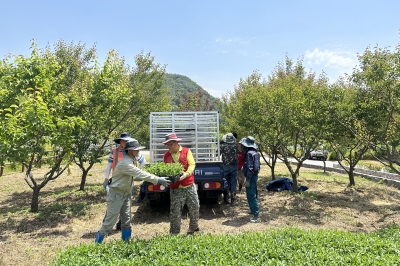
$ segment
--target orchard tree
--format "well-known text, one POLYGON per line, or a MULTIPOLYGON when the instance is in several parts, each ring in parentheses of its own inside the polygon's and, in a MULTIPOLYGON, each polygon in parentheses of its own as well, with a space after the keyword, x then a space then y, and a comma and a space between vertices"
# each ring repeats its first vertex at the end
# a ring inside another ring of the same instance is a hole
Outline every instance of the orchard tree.
POLYGON ((75 141, 74 150, 74 162, 82 171, 80 190, 84 190, 87 175, 94 164, 100 161, 100 158, 106 154, 105 147, 114 129, 122 122, 123 116, 128 105, 128 98, 124 95, 129 95, 127 69, 123 58, 120 58, 116 52, 111 50, 102 66, 97 61, 92 74, 88 75, 83 74, 85 78, 80 83, 79 89, 82 93, 80 103, 74 111, 79 112, 86 125, 85 127, 73 132, 75 141))
POLYGON ((31 202, 31 212, 37 212, 39 208, 38 204, 40 191, 48 182, 57 178, 67 169, 72 158, 71 152, 73 143, 72 131, 84 125, 84 121, 79 117, 66 115, 62 112, 57 112, 66 104, 62 100, 61 92, 56 89, 57 79, 60 66, 52 55, 41 56, 35 42, 33 42, 30 57, 18 56, 12 62, 5 58, 1 69, 1 94, 6 96, 1 98, 1 104, 0 115, 2 119, 0 138, 2 152, 7 151, 6 155, 8 160, 13 163, 24 164, 26 168, 25 181, 33 191, 31 202), (33 170, 35 163, 49 156, 50 163, 48 171, 41 177, 35 177, 33 170))
POLYGON ((363 54, 358 56, 359 62, 359 68, 355 69, 351 77, 353 82, 355 83, 366 100, 364 104, 369 111, 363 119, 372 129, 376 137, 372 143, 368 138, 363 140, 375 152, 371 153, 384 165, 392 169, 395 173, 400 174, 400 159, 399 155, 400 135, 400 44, 392 51, 388 48, 382 48, 376 47, 372 49, 368 47, 363 54))
POLYGON ((337 159, 340 166, 345 170, 349 177, 349 186, 355 186, 354 170, 356 166, 366 153, 373 137, 368 132, 368 126, 365 117, 368 113, 365 108, 365 103, 369 100, 361 96, 358 90, 344 79, 340 79, 330 87, 330 93, 326 95, 323 102, 324 106, 329 110, 328 123, 329 126, 326 138, 334 152, 338 155, 337 159))
POLYGON ((102 156, 109 152, 105 148, 111 137, 114 137, 125 131, 129 131, 133 137, 140 139, 148 135, 149 111, 163 111, 169 108, 169 103, 165 89, 161 89, 164 79, 165 71, 165 67, 158 64, 154 63, 154 58, 149 54, 140 54, 135 57, 135 65, 132 69, 126 64, 124 58, 120 57, 116 51, 111 50, 108 54, 106 61, 102 66, 96 64, 93 75, 89 75, 83 85, 88 93, 88 97, 80 110, 81 116, 86 123, 86 127, 74 132, 76 142, 74 152, 74 161, 79 166, 82 171, 82 175, 80 189, 83 190, 85 185, 87 175, 92 166, 99 161, 102 156))
POLYGON ((266 152, 272 161, 264 159, 273 172, 277 158, 283 160, 291 174, 294 184, 294 190, 297 191, 297 177, 302 164, 309 156, 311 150, 316 148, 324 137, 326 127, 324 118, 326 114, 323 108, 319 108, 319 103, 322 99, 323 93, 327 88, 327 80, 323 75, 318 78, 312 73, 306 73, 300 59, 295 66, 288 57, 284 64, 279 64, 273 73, 269 76, 268 81, 264 81, 262 77, 258 72, 254 72, 249 78, 241 81, 233 93, 223 98, 224 102, 223 111, 224 117, 230 127, 236 127, 240 128, 239 132, 243 132, 256 137, 261 149, 261 153, 266 152), (294 158, 298 164, 294 170, 289 158, 294 158))
POLYGON ((148 53, 140 53, 135 58, 135 65, 130 69, 129 79, 130 87, 135 91, 130 100, 132 111, 129 118, 124 121, 119 128, 119 133, 125 131, 130 131, 133 137, 138 139, 143 144, 149 142, 149 126, 150 122, 149 117, 149 112, 167 112, 172 110, 171 99, 167 88, 162 87, 165 80, 166 72, 165 65, 162 65, 155 62, 155 57, 148 53))
POLYGON ((285 64, 279 64, 270 77, 269 82, 274 91, 275 107, 277 110, 275 114, 279 127, 279 135, 277 136, 279 157, 285 164, 291 174, 293 181, 293 188, 296 193, 298 188, 297 181, 297 177, 304 161, 309 157, 311 151, 315 149, 325 137, 326 131, 326 111, 320 107, 320 103, 323 99, 327 86, 327 79, 323 74, 317 78, 314 73, 307 73, 300 59, 295 65, 289 58, 286 58, 285 64), (297 162, 295 168, 288 158, 294 158, 297 162))
POLYGON ((225 123, 225 132, 232 131, 237 132, 239 136, 245 137, 252 134, 257 140, 261 157, 271 170, 272 179, 275 179, 275 167, 277 159, 277 131, 275 126, 277 126, 274 114, 275 109, 275 105, 273 101, 273 94, 270 90, 263 77, 258 71, 254 71, 249 77, 240 80, 238 85, 233 92, 227 94, 222 97, 222 112, 225 123), (264 153, 268 154, 268 160, 265 156, 264 153))

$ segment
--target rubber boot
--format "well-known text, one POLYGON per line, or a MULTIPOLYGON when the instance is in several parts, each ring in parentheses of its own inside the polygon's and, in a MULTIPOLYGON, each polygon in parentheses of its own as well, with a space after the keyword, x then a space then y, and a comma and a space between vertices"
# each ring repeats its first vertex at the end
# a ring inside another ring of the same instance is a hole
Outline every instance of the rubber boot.
POLYGON ((104 235, 101 235, 99 230, 96 234, 95 239, 95 243, 102 243, 103 239, 104 239, 104 235))
POLYGON ((122 240, 126 242, 127 242, 131 239, 131 235, 132 231, 131 229, 124 229, 121 231, 122 235, 122 240))

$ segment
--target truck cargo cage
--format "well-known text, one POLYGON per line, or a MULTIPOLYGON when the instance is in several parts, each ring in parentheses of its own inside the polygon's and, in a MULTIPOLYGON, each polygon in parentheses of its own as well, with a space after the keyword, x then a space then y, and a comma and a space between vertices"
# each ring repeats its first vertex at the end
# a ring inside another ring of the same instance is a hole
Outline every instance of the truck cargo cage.
POLYGON ((179 143, 183 146, 191 149, 194 158, 196 162, 216 161, 220 161, 219 138, 219 117, 217 111, 209 111, 205 112, 150 112, 150 161, 151 163, 163 161, 163 155, 168 150, 162 142, 165 141, 165 136, 170 133, 175 132, 178 138, 183 140, 179 143))

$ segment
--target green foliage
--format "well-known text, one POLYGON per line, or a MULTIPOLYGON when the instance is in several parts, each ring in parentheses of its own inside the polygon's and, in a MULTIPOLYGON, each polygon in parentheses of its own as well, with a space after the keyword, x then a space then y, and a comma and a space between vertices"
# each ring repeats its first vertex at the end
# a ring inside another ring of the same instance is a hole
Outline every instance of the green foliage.
POLYGON ((339 157, 336 151, 334 150, 330 152, 328 156, 327 160, 335 160, 335 161, 339 160, 339 157))
POLYGON ((155 175, 165 177, 173 177, 182 173, 183 173, 184 169, 183 166, 179 163, 172 163, 156 162, 158 163, 153 163, 146 165, 143 169, 148 172, 155 175))
POLYGON ((25 181, 33 191, 33 195, 31 203, 31 211, 35 213, 38 209, 38 198, 40 190, 50 181, 55 179, 61 175, 69 165, 71 158, 72 148, 74 140, 72 132, 81 128, 85 125, 85 121, 78 115, 65 112, 69 105, 68 101, 65 101, 70 92, 59 84, 64 77, 62 66, 54 55, 46 51, 40 51, 33 40, 30 57, 21 56, 15 57, 13 63, 5 59, 0 70, 0 94, 5 97, 0 97, 0 116, 3 121, 0 125, 0 153, 2 158, 0 164, 4 162, 5 157, 10 163, 26 164, 26 169, 25 181), (45 158, 49 148, 52 150, 53 157, 49 158, 50 166, 43 179, 35 179, 32 172, 35 162, 45 158))
POLYGON ((259 233, 244 233, 236 235, 200 235, 191 237, 179 236, 169 236, 159 237, 148 240, 134 240, 127 244, 121 241, 113 241, 109 243, 85 245, 70 248, 60 253, 52 265, 188 265, 396 265, 400 259, 400 228, 394 225, 369 234, 343 232, 332 230, 318 230, 312 231, 295 228, 273 229, 259 233))
MULTIPOLYGON (((216 110, 217 106, 216 105, 217 100, 206 91, 200 86, 189 78, 185 76, 177 74, 166 74, 164 83, 163 87, 168 89, 172 98, 172 102, 174 106, 174 109, 178 109, 180 107, 179 111, 189 111, 193 110, 192 108, 188 109, 189 105, 200 106, 205 105, 210 106, 207 111, 216 110), (194 97, 190 97, 191 94, 194 97)), ((194 110, 197 111, 206 111, 204 110, 194 110)))
POLYGON ((362 111, 359 117, 360 123, 365 126, 361 128, 353 127, 352 129, 358 139, 368 143, 369 148, 374 150, 377 157, 396 173, 400 174, 398 168, 399 164, 398 155, 398 147, 400 143, 400 118, 400 88, 399 84, 400 68, 400 43, 395 49, 387 48, 381 48, 377 46, 373 48, 367 47, 363 54, 358 56, 359 62, 359 67, 355 68, 351 76, 351 80, 357 88, 359 92, 357 102, 360 106, 362 111))
MULTIPOLYGON (((284 63, 280 63, 266 80, 261 73, 255 71, 245 79, 241 79, 234 92, 223 97, 222 116, 227 125, 226 129, 230 129, 243 136, 251 135, 255 137, 262 151, 267 153, 273 159, 271 165, 266 161, 271 170, 278 154, 284 160, 292 176, 294 184, 296 184, 296 178, 299 168, 293 169, 287 158, 291 157, 300 162, 306 160, 310 151, 316 148, 324 137, 326 130, 326 124, 325 119, 326 111, 320 104, 327 90, 327 81, 324 75, 318 77, 313 73, 307 73, 300 59, 295 65, 288 57, 284 63)), ((294 185, 296 191, 297 186, 294 185)))

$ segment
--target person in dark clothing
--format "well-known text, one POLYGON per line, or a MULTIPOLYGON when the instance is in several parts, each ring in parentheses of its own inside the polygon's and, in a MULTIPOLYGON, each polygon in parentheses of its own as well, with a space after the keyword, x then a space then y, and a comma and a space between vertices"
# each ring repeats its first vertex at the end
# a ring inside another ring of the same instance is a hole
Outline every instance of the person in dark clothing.
MULTIPOLYGON (((238 183, 238 192, 241 194, 243 185, 244 185, 245 179, 242 169, 244 164, 244 153, 242 149, 242 146, 240 142, 237 142, 238 150, 237 156, 238 164, 238 173, 237 177, 238 183)), ((238 136, 236 132, 232 132, 232 133, 236 140, 238 140, 238 136)))
POLYGON ((237 204, 236 195, 237 179, 238 169, 237 162, 238 164, 237 158, 238 148, 236 143, 236 139, 234 137, 232 133, 228 133, 223 137, 224 143, 222 143, 220 148, 222 156, 222 160, 224 167, 224 177, 228 185, 227 190, 224 194, 224 203, 229 203, 228 201, 229 195, 231 200, 231 205, 237 204))
POLYGON ((257 150, 258 146, 255 142, 255 139, 251 136, 249 136, 243 139, 239 142, 242 144, 243 150, 245 153, 245 160, 243 168, 243 172, 246 179, 245 183, 246 191, 246 195, 250 209, 250 214, 254 215, 250 222, 260 222, 259 213, 259 208, 257 196, 257 186, 258 174, 260 170, 260 156, 257 150))

